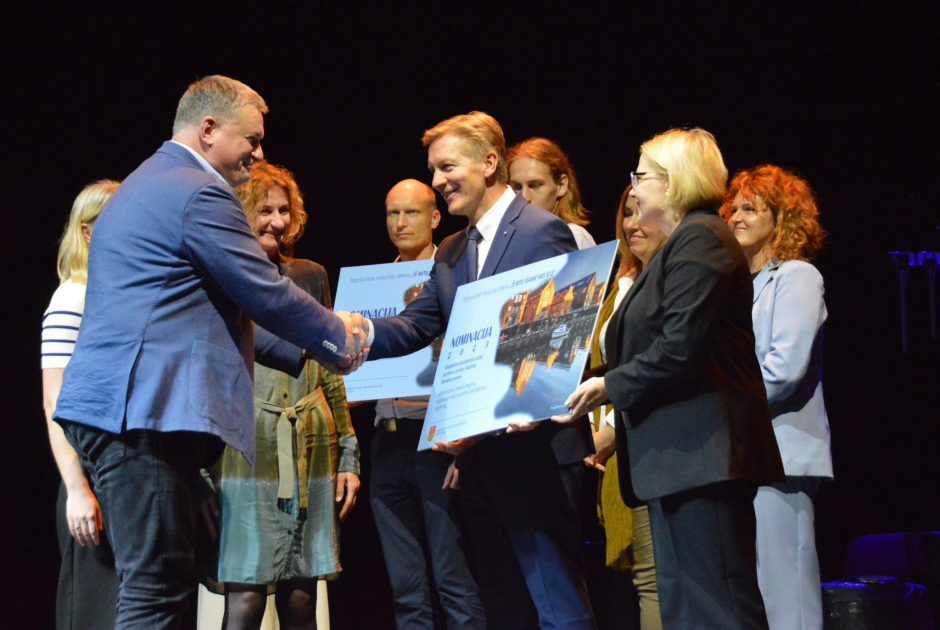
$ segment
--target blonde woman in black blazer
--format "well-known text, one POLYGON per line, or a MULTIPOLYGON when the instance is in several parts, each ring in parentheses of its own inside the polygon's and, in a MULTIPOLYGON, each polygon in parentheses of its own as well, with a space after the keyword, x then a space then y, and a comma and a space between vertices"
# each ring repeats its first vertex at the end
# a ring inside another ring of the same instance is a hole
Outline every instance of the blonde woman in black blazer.
POLYGON ((732 234, 716 212, 724 193, 728 173, 712 134, 700 129, 673 129, 642 144, 638 168, 631 176, 641 224, 657 224, 669 238, 637 279, 635 285, 611 319, 606 338, 610 361, 605 376, 586 380, 567 401, 572 413, 556 420, 569 421, 609 400, 622 417, 617 427, 617 450, 622 462, 621 485, 631 484, 637 496, 649 503, 663 624, 665 628, 766 628, 767 621, 755 574, 753 500, 757 486, 783 479, 783 471, 767 410, 766 397, 755 353, 751 319, 752 286, 747 261, 732 234))

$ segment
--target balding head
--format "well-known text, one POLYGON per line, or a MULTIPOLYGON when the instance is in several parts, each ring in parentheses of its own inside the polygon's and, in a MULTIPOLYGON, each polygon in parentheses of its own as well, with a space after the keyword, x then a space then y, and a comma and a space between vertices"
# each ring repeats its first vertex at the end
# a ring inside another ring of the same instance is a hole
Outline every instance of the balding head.
POLYGON ((429 186, 415 179, 407 179, 399 182, 390 189, 386 198, 386 215, 389 237, 398 250, 401 261, 407 261, 428 258, 433 254, 432 233, 440 221, 440 213, 436 206, 435 193, 429 186))
POLYGON ((420 203, 429 204, 430 208, 436 209, 436 203, 435 194, 432 188, 423 182, 415 179, 405 179, 395 184, 389 191, 386 198, 386 206, 392 198, 402 199, 406 198, 415 203, 420 203))

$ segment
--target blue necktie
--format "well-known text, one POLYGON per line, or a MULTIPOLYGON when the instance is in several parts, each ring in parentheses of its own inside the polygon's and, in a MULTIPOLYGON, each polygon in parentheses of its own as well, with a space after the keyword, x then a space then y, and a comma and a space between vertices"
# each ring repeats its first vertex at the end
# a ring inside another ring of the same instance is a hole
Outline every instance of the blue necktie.
POLYGON ((472 281, 476 281, 478 274, 478 248, 479 242, 482 238, 480 231, 475 227, 469 227, 467 234, 468 238, 466 246, 466 253, 465 257, 467 262, 468 278, 472 281))

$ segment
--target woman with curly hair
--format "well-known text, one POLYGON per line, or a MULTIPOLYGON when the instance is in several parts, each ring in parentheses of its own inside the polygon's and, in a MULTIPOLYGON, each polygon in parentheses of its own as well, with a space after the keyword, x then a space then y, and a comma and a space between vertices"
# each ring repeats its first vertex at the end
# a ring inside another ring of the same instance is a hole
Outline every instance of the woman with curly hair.
POLYGON ((822 628, 822 614, 819 567, 815 546, 813 498, 821 479, 833 478, 830 448, 830 432, 823 399, 822 378, 822 329, 827 316, 822 276, 811 263, 823 244, 825 233, 819 223, 813 191, 803 179, 775 165, 764 165, 738 173, 732 182, 721 210, 746 254, 753 278, 754 298, 752 313, 757 353, 768 398, 774 430, 785 469, 786 482, 760 487, 754 502, 757 524, 758 577, 771 629, 822 628))
POLYGON ((567 223, 580 249, 596 246, 595 240, 585 228, 590 222, 587 211, 581 202, 577 179, 568 157, 556 143, 545 138, 533 137, 511 147, 508 152, 509 182, 512 189, 533 205, 551 212, 567 223))
MULTIPOLYGON (((354 506, 359 485, 359 448, 349 414, 343 380, 309 359, 298 378, 255 363, 254 370, 256 460, 252 466, 237 450, 226 448, 216 471, 222 504, 222 522, 217 580, 225 585, 225 628, 259 628, 269 593, 274 593, 280 628, 314 628, 317 578, 334 579, 339 576, 339 523, 354 506)), ((291 171, 262 161, 253 166, 249 181, 237 189, 252 231, 267 254, 286 276, 329 309, 332 302, 325 268, 313 261, 292 258, 294 245, 301 235, 307 218, 300 192, 291 171)))

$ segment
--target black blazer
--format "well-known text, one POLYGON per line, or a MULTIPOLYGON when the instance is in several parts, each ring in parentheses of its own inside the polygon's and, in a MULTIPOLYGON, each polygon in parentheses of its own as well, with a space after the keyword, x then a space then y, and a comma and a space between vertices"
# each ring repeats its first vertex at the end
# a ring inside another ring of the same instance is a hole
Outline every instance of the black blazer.
POLYGON ((617 446, 620 457, 622 486, 629 488, 630 480, 638 498, 646 500, 717 482, 735 479, 760 485, 785 479, 768 411, 767 400, 756 355, 751 319, 752 283, 744 253, 723 221, 711 210, 691 210, 638 278, 609 324, 606 340, 610 369, 604 377, 612 405, 622 414, 622 422, 617 423, 617 446))

